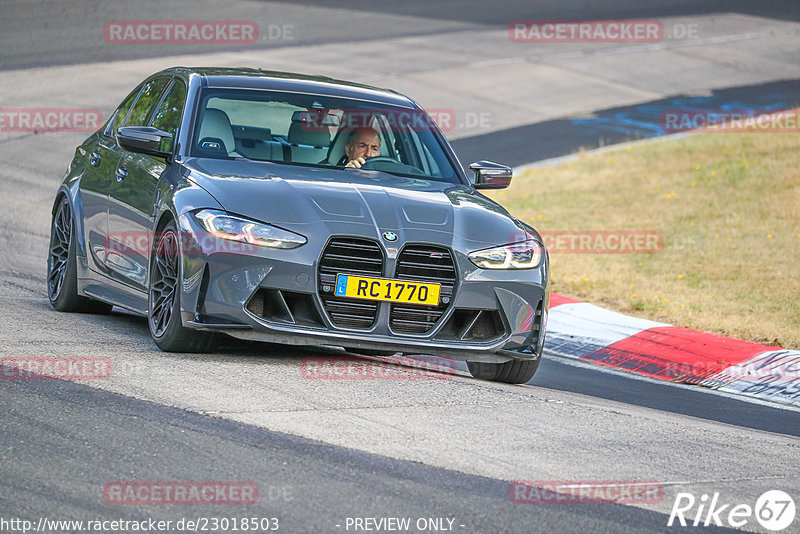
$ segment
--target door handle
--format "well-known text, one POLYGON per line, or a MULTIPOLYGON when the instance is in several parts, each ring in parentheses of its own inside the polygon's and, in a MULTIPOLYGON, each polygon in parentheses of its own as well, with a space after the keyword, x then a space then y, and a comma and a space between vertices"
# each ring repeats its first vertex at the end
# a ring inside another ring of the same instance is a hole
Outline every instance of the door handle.
POLYGON ((116 178, 117 182, 121 182, 126 178, 128 174, 127 170, 123 168, 118 168, 116 174, 116 178))
POLYGON ((92 152, 90 158, 90 163, 91 165, 96 167, 99 165, 101 157, 99 152, 92 152))

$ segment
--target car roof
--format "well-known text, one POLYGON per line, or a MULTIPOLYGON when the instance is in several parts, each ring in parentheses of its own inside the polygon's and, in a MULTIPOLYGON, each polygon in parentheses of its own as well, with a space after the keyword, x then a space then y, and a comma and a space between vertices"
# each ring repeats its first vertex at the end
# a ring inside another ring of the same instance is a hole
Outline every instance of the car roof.
POLYGON ((266 89, 355 99, 405 107, 418 107, 411 99, 395 91, 318 75, 312 75, 247 68, 197 67, 173 67, 157 73, 186 76, 197 75, 203 77, 203 85, 209 87, 255 89, 266 89))

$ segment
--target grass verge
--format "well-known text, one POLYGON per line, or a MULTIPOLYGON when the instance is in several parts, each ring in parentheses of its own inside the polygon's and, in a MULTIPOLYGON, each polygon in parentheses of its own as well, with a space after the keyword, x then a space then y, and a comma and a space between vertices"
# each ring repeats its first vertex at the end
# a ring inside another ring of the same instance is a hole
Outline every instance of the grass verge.
POLYGON ((518 217, 549 233, 548 241, 563 232, 641 230, 663 235, 663 249, 654 253, 610 254, 593 247, 594 253, 561 252, 551 248, 552 290, 627 314, 752 341, 800 349, 800 172, 797 161, 800 138, 795 134, 757 133, 707 133, 633 146, 610 152, 581 155, 578 159, 550 167, 527 170, 515 178, 510 188, 490 195, 518 217))

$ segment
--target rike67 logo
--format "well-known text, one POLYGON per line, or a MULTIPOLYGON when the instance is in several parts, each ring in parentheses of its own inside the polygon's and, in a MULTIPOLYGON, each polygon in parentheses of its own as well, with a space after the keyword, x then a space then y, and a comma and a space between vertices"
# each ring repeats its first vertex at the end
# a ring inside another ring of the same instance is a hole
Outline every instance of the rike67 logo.
POLYGON ((795 518, 796 510, 795 502, 789 494, 780 490, 772 490, 764 492, 756 501, 755 506, 727 503, 720 499, 720 494, 716 492, 711 496, 704 494, 698 499, 691 493, 681 492, 677 494, 666 526, 672 527, 675 522, 681 526, 727 526, 737 528, 743 528, 754 519, 766 530, 776 532, 784 530, 792 524, 795 518), (687 519, 693 515, 693 520, 687 519))

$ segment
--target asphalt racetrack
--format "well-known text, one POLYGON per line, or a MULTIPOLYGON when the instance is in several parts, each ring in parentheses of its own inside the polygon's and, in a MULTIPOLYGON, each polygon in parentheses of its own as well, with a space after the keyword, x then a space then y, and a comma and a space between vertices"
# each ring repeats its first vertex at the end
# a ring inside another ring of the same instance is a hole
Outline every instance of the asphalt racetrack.
MULTIPOLYGON (((689 529, 667 523, 678 494, 717 495, 720 503, 754 506, 764 491, 781 490, 800 499, 800 410, 720 395, 705 390, 647 381, 546 355, 537 375, 528 385, 512 386, 471 379, 463 366, 425 380, 310 380, 300 372, 304 357, 346 357, 337 348, 285 346, 229 340, 214 354, 170 354, 159 352, 149 337, 146 321, 116 308, 110 315, 61 314, 51 309, 46 294, 45 275, 52 199, 73 152, 86 133, 0 134, 0 180, 4 209, 0 211, 0 354, 4 357, 108 357, 113 371, 107 380, 76 382, 45 380, 0 380, 0 533, 22 532, 12 520, 165 520, 250 517, 277 518, 280 532, 365 532, 368 518, 411 518, 410 532, 451 531, 469 533, 564 532, 659 532, 689 529), (109 503, 103 490, 116 481, 244 481, 259 486, 259 501, 248 505, 122 505, 109 503), (514 502, 508 490, 512 481, 603 481, 624 484, 657 483, 661 496, 646 502, 611 504, 514 502)), ((365 51, 358 45, 384 38, 423 39, 506 26, 511 19, 554 18, 713 17, 717 2, 651 2, 646 9, 625 0, 588 8, 585 2, 518 2, 509 4, 408 2, 401 6, 367 7, 355 2, 235 2, 224 8, 210 0, 196 3, 187 17, 188 2, 146 2, 131 4, 9 2, 0 15, 0 75, 6 75, 6 90, 0 89, 0 108, 36 104, 35 98, 53 95, 42 107, 95 104, 107 113, 141 75, 160 69, 163 57, 197 52, 183 48, 112 48, 92 40, 85 30, 115 19, 267 19, 261 24, 293 24, 304 29, 293 43, 280 43, 280 55, 308 46, 352 47, 353 57, 365 51), (351 24, 357 25, 356 38, 342 35, 351 24)), ((471 156, 486 147, 493 159, 517 165, 572 152, 587 129, 565 118, 560 138, 534 120, 505 127, 499 121, 489 132, 467 132, 453 144, 471 156), (529 139, 530 159, 518 139, 523 132, 529 139)), ((734 22, 756 17, 782 26, 800 20, 800 10, 791 2, 731 2, 725 9, 734 22)), ((794 85, 771 76, 742 82, 735 98, 758 105, 780 90, 787 105, 794 103, 794 85)), ((628 102, 600 103, 595 111, 659 100, 643 89, 628 102)), ((252 58, 259 48, 224 48, 224 52, 252 58)), ((765 532, 753 517, 741 528, 765 532)), ((372 532, 393 532, 386 522, 372 532)), ((800 532, 799 519, 784 532, 800 532)), ((51 532, 79 532, 75 525, 51 532)), ((726 530, 701 524, 696 530, 726 530)), ((610 132, 607 119, 595 125, 610 132)), ((304 57, 321 53, 303 48, 304 57)), ((353 66, 346 55, 341 68, 353 66)), ((393 87, 385 77, 378 85, 393 87)), ((384 54, 375 63, 392 60, 384 54)))

